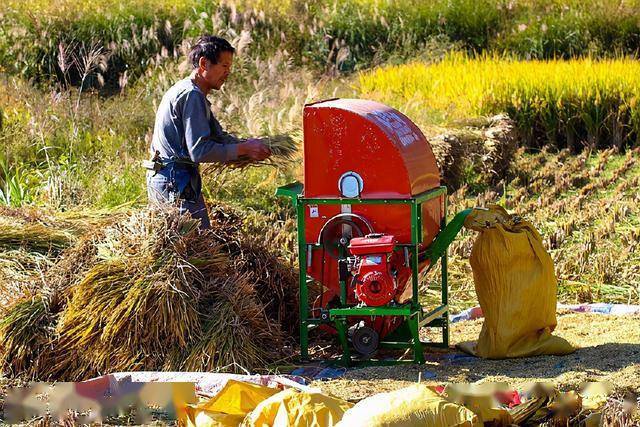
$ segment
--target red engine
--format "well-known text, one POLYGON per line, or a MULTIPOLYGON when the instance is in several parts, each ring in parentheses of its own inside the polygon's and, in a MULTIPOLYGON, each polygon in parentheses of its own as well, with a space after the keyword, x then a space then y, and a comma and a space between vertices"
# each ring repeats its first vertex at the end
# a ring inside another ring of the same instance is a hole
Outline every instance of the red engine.
POLYGON ((358 238, 354 238, 350 241, 349 250, 354 257, 350 259, 350 268, 355 286, 355 297, 367 306, 382 306, 391 302, 396 295, 397 288, 396 273, 392 268, 390 261, 391 255, 397 242, 394 236, 377 233, 358 238))

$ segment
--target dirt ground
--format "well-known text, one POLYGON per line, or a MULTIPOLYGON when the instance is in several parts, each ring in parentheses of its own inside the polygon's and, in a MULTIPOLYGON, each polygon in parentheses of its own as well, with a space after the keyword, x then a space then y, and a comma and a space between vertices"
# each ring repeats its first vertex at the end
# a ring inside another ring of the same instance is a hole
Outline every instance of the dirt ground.
MULTIPOLYGON (((529 383, 537 381, 550 381, 562 390, 579 389, 581 383, 588 381, 610 381, 617 390, 640 392, 640 316, 622 316, 618 317, 584 313, 558 315, 558 325, 555 334, 566 339, 578 348, 575 353, 564 356, 543 356, 506 360, 484 360, 465 356, 456 350, 426 352, 426 365, 407 365, 388 367, 373 367, 348 370, 342 378, 326 381, 315 381, 312 385, 338 397, 352 401, 356 401, 373 394, 398 389, 418 380, 419 373, 422 373, 422 381, 428 384, 438 385, 450 382, 505 382, 517 389, 524 387, 529 383)), ((477 339, 483 319, 454 323, 451 328, 451 344, 477 339)))
MULTIPOLYGON (((348 370, 342 378, 325 381, 315 381, 311 385, 338 397, 354 402, 376 393, 398 389, 417 381, 422 372, 422 381, 428 384, 438 385, 450 382, 506 382, 514 388, 519 389, 534 381, 551 381, 561 390, 578 389, 584 381, 610 381, 618 391, 632 391, 640 394, 640 316, 617 317, 594 314, 572 314, 558 315, 558 325, 555 334, 565 338, 578 348, 575 353, 565 356, 544 356, 507 360, 485 360, 469 357, 453 349, 446 351, 428 351, 426 355, 427 361, 425 365, 406 365, 390 367, 374 367, 348 370)), ((482 323, 481 319, 453 324, 451 328, 452 344, 477 339, 482 323)), ((20 384, 0 377, 0 424, 2 424, 2 402, 8 386, 20 384)))

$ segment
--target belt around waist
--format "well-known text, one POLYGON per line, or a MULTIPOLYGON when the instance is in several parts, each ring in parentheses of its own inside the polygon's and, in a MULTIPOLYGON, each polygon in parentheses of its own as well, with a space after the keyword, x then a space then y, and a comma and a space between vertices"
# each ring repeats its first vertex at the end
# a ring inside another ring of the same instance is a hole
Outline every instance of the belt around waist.
POLYGON ((197 170, 198 165, 194 163, 189 164, 187 163, 177 162, 171 161, 173 162, 163 163, 163 168, 172 167, 176 169, 189 170, 197 170))

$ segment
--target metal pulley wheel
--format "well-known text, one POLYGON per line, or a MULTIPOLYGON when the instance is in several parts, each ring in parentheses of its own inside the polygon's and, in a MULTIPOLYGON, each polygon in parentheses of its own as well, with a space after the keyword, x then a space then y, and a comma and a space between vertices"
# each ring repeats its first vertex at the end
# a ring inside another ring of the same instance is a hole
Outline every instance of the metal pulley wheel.
POLYGON ((322 230, 320 239, 326 254, 327 254, 334 259, 338 259, 340 254, 341 248, 345 257, 348 253, 348 246, 351 239, 355 237, 364 237, 364 233, 358 224, 349 219, 342 219, 333 222, 322 230))
POLYGON ((360 215, 352 213, 341 213, 329 219, 322 227, 319 234, 317 243, 322 245, 326 254, 333 259, 339 259, 341 249, 345 257, 348 253, 348 246, 351 239, 355 237, 363 237, 367 234, 375 233, 369 221, 360 215))
POLYGON ((367 326, 358 326, 353 332, 351 338, 354 349, 364 357, 371 357, 378 347, 379 343, 379 334, 373 329, 367 326))

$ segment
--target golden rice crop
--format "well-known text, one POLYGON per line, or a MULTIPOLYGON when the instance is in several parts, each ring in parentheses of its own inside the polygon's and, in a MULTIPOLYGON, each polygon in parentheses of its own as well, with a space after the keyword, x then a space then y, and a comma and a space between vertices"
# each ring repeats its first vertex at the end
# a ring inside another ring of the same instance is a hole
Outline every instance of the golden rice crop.
POLYGON ((41 355, 45 350, 52 332, 53 320, 45 300, 39 296, 31 298, 25 298, 14 304, 8 314, 0 319, 0 370, 15 375, 26 375, 30 376, 37 371, 41 355))
POLYGON ((73 243, 75 239, 73 235, 66 231, 36 223, 26 224, 21 224, 15 221, 0 217, 0 248, 9 249, 27 249, 34 252, 47 253, 51 251, 55 252, 59 252, 73 243))
POLYGON ((291 266, 281 266, 282 262, 267 249, 248 245, 240 234, 239 220, 217 221, 220 213, 213 216, 213 229, 200 231, 197 222, 173 209, 143 209, 99 232, 83 237, 78 245, 64 253, 60 260, 43 275, 44 286, 36 298, 42 305, 26 305, 22 301, 9 307, 0 317, 0 336, 6 344, 0 350, 3 371, 26 374, 39 378, 77 380, 105 372, 139 370, 213 369, 239 370, 261 366, 280 352, 282 339, 281 324, 288 328, 296 323, 294 310, 296 282, 291 266))
POLYGON ((265 366, 268 361, 276 359, 282 344, 283 336, 278 324, 270 321, 265 315, 265 311, 257 296, 257 291, 253 284, 256 278, 254 274, 243 274, 212 281, 207 287, 207 297, 203 299, 202 307, 204 323, 202 337, 189 350, 183 368, 187 370, 195 370, 204 369, 209 371, 229 367, 249 370, 265 366))
POLYGON ((606 60, 583 59, 538 61, 522 61, 494 56, 486 56, 474 59, 462 54, 450 54, 443 61, 433 64, 417 62, 405 65, 382 68, 359 75, 359 88, 363 96, 371 97, 394 106, 425 124, 441 121, 450 122, 467 117, 505 112, 515 121, 531 146, 538 146, 548 142, 561 147, 579 148, 580 144, 622 147, 638 140, 640 133, 640 114, 637 104, 640 93, 640 62, 626 58, 606 60))

